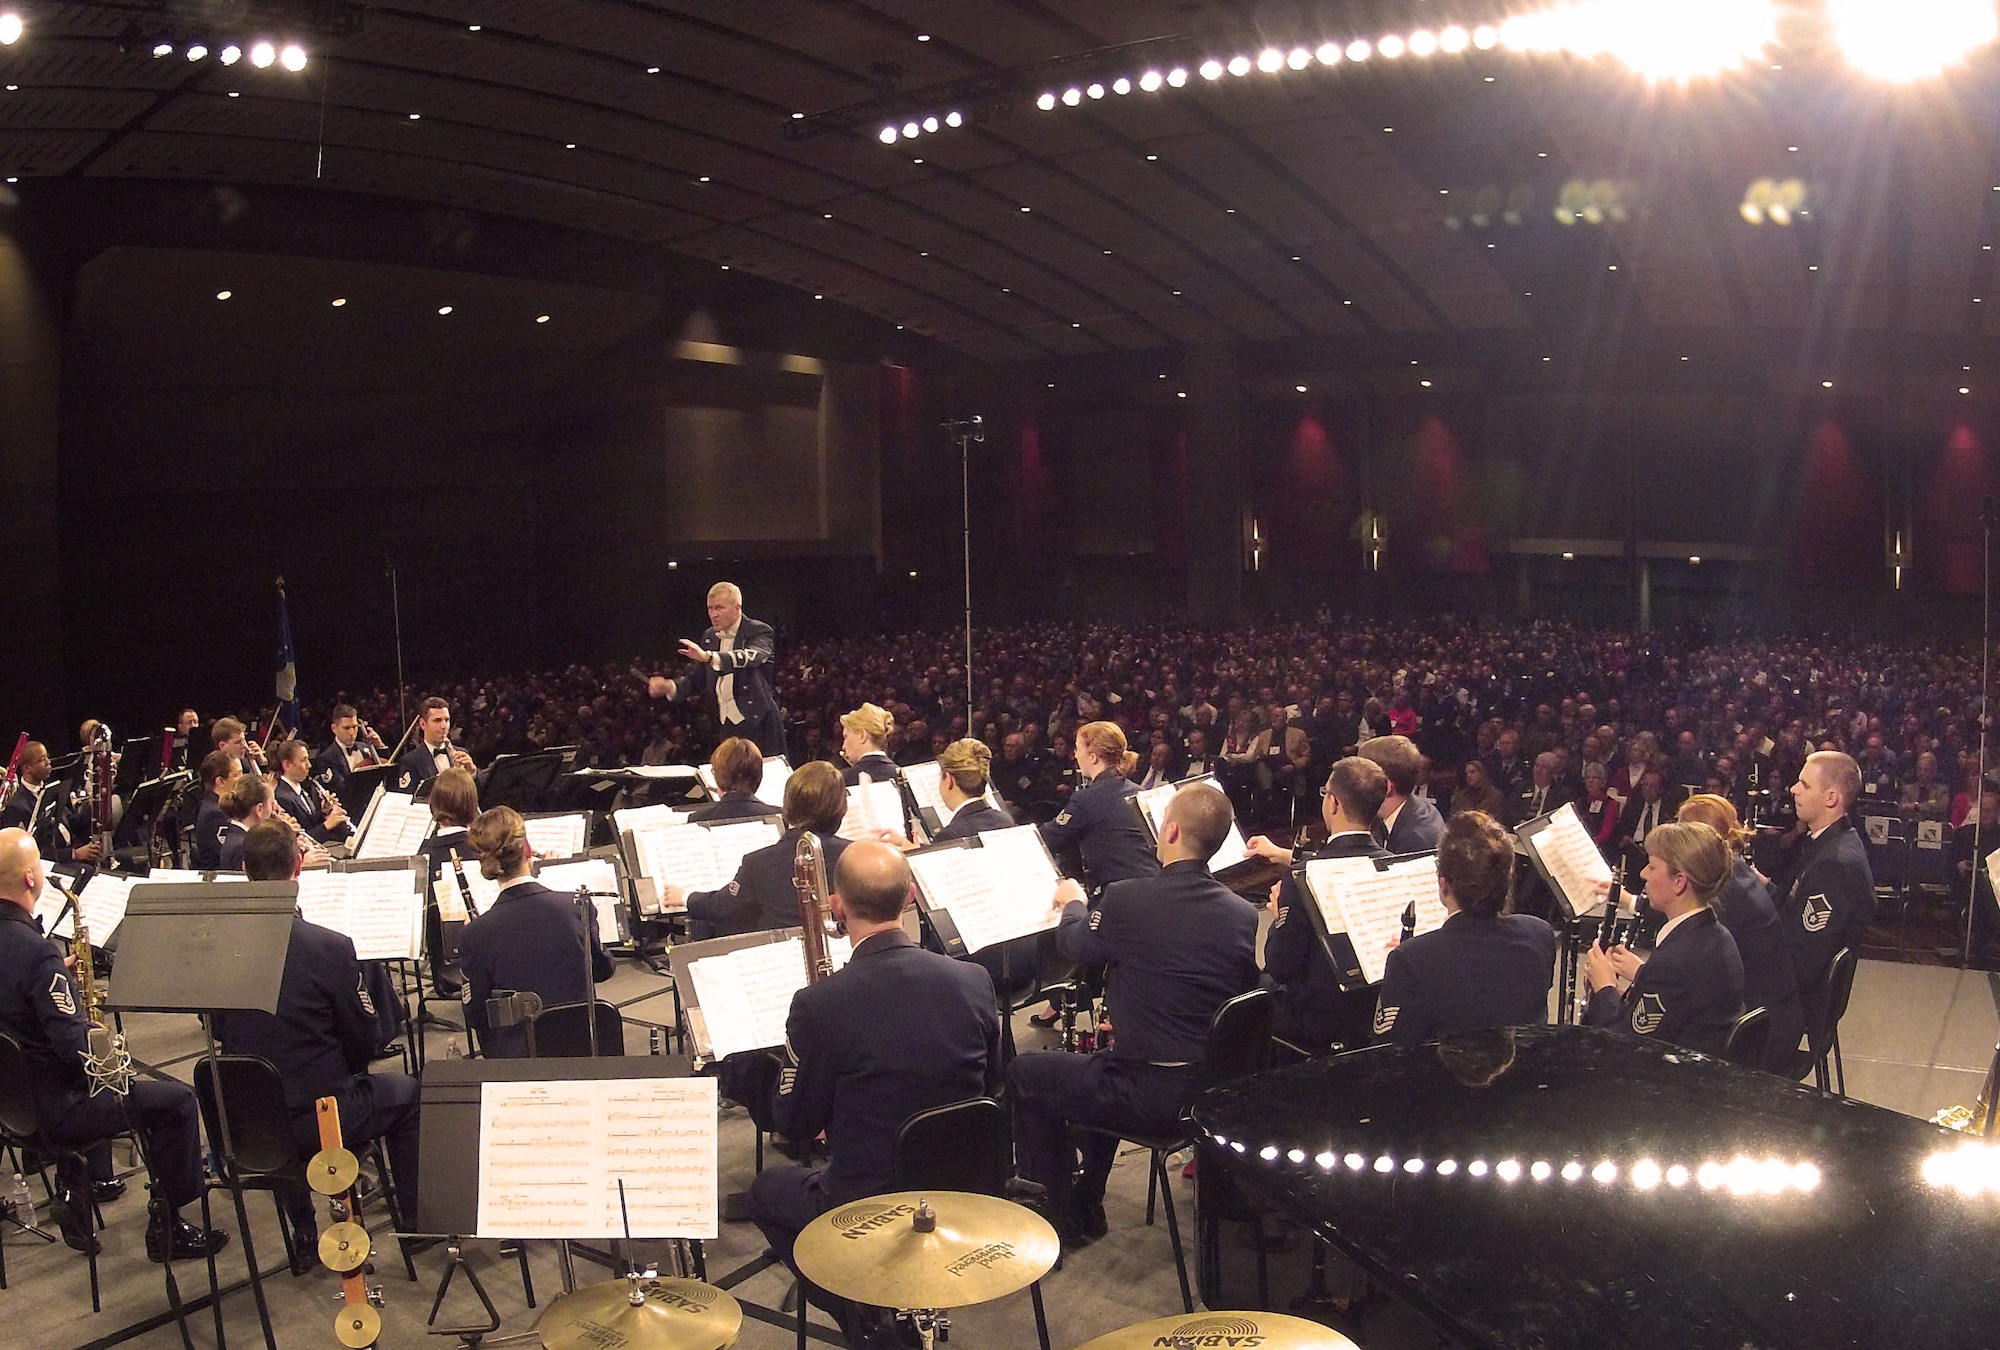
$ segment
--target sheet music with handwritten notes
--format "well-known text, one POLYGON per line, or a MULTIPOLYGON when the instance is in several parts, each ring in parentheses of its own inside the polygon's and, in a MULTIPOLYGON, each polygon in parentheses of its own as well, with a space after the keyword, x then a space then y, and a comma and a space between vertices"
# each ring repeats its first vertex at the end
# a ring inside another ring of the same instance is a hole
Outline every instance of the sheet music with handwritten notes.
MULTIPOLYGON (((1182 784, 1163 784, 1134 794, 1145 811, 1156 839, 1164 823, 1167 806, 1182 784)), ((1210 873, 1217 873, 1245 861, 1247 848, 1245 839, 1233 818, 1227 836, 1208 861, 1210 873)), ((1212 782, 1212 778, 1199 778, 1191 781, 1212 782)))
POLYGON ((867 782, 846 788, 847 808, 836 834, 843 839, 854 840, 874 837, 885 830, 901 835, 906 827, 903 799, 898 784, 892 780, 867 782))
POLYGON ((1435 855, 1427 854, 1401 860, 1385 869, 1378 869, 1374 859, 1314 859, 1305 864, 1306 883, 1329 933, 1344 933, 1352 944, 1365 981, 1372 985, 1382 981, 1388 952, 1400 937, 1402 916, 1412 901, 1417 905, 1415 932, 1418 936, 1440 927, 1448 916, 1439 898, 1435 855))
POLYGON ((1546 827, 1524 837, 1557 889, 1572 915, 1580 915, 1602 906, 1602 889, 1613 881, 1612 869, 1588 834, 1572 802, 1550 814, 1546 827))
POLYGON ((1034 825, 980 833, 978 847, 947 847, 908 855, 910 867, 932 908, 948 912, 970 954, 1002 942, 1057 927, 1061 913, 1052 906, 1059 877, 1034 825))
POLYGON ((542 858, 564 859, 580 855, 587 851, 589 818, 587 812, 563 815, 525 818, 523 823, 526 837, 535 855, 542 858))
POLYGON ((536 874, 536 880, 551 889, 566 895, 573 894, 580 886, 591 890, 599 941, 606 945, 616 944, 621 938, 618 922, 618 907, 621 902, 622 891, 615 865, 608 858, 585 858, 570 862, 542 866, 536 874))
POLYGON ((415 854, 431 833, 433 821, 427 804, 419 805, 412 794, 384 792, 376 803, 368 827, 355 852, 357 859, 372 860, 405 857, 415 854))
POLYGON ((746 854, 778 842, 781 832, 775 817, 714 826, 649 824, 632 831, 641 875, 691 891, 714 890, 727 885, 734 877, 746 854))
POLYGON ((482 1084, 477 1235, 484 1238, 610 1238, 624 1235, 627 1214, 633 1238, 717 1238, 719 1229, 716 1079, 706 1077, 615 1080, 492 1082, 482 1084), (619 1208, 623 1181, 625 1214, 619 1208))
POLYGON ((422 952, 422 894, 412 869, 336 873, 318 870, 303 872, 299 878, 298 908, 307 921, 340 932, 353 940, 358 960, 418 959, 422 952))

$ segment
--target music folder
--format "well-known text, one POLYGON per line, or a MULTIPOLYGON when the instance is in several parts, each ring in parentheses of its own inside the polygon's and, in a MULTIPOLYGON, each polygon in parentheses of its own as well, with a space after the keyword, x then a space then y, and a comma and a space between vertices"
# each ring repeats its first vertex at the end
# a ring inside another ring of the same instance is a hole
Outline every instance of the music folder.
POLYGON ((1309 915, 1333 962, 1342 990, 1353 990, 1381 983, 1389 950, 1400 936, 1402 916, 1411 904, 1416 905, 1417 936, 1439 928, 1448 917, 1438 894, 1435 850, 1385 857, 1313 858, 1291 869, 1311 902, 1309 915))
MULTIPOLYGON (((1170 784, 1164 784, 1135 793, 1130 799, 1139 813, 1149 838, 1155 841, 1164 822, 1167 806, 1180 789, 1198 783, 1214 784, 1214 774, 1201 774, 1170 784)), ((1249 860, 1246 842, 1236 821, 1232 818, 1228 833, 1220 846, 1207 862, 1211 874, 1218 875, 1249 860)))
POLYGON ((966 956, 1006 941, 1053 929, 1061 919, 1053 903, 1060 876, 1039 830, 1033 826, 1018 826, 931 845, 907 855, 918 890, 918 902, 947 955, 966 956))
POLYGON ((1590 837, 1572 803, 1566 803, 1554 811, 1524 823, 1515 830, 1530 861, 1565 911, 1566 918, 1574 919, 1593 910, 1602 911, 1604 892, 1614 880, 1612 870, 1590 837))
POLYGON ((716 890, 732 881, 746 854, 776 843, 782 835, 778 817, 756 817, 729 821, 646 820, 621 831, 620 843, 641 915, 654 915, 666 912, 660 897, 663 885, 676 885, 685 891, 716 890))

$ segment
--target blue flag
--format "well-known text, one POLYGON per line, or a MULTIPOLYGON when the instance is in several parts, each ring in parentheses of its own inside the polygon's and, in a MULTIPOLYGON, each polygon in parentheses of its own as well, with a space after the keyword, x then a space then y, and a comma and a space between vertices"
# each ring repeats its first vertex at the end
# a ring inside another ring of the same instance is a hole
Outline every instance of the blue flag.
POLYGON ((279 703, 278 714, 280 720, 290 734, 297 735, 301 725, 300 708, 297 700, 295 660, 286 593, 283 577, 277 579, 279 642, 276 665, 275 693, 279 703))

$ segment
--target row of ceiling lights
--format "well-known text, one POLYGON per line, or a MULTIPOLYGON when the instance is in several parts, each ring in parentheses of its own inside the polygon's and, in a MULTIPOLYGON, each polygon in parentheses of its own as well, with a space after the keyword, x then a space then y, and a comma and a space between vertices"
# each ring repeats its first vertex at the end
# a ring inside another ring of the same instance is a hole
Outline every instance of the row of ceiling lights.
MULTIPOLYGON (((215 292, 215 300, 225 302, 236 298, 234 290, 222 289, 215 292)), ((334 297, 329 302, 329 307, 339 309, 347 307, 350 301, 345 297, 334 297)), ((455 312, 455 305, 445 304, 437 307, 436 312, 439 316, 449 316, 455 312)), ((535 324, 545 324, 551 322, 552 316, 545 313, 535 317, 535 324)))

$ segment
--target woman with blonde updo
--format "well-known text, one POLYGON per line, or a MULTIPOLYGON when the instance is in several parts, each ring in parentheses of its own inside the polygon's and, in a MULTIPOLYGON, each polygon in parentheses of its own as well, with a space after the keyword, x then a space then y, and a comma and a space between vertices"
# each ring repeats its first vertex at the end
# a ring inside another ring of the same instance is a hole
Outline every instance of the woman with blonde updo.
POLYGON ((1646 838, 1645 895, 1648 905, 1667 919, 1650 958, 1643 960, 1622 946, 1612 953, 1593 945, 1585 956, 1585 976, 1592 991, 1584 1020, 1591 1026, 1616 1026, 1705 1053, 1720 1054, 1735 1020, 1742 1013, 1743 971, 1737 945, 1715 911, 1720 891, 1730 874, 1730 854, 1720 835, 1708 825, 1674 822, 1651 831, 1646 838))
POLYGON ((1127 777, 1138 764, 1138 755, 1128 750, 1125 735, 1115 723, 1095 720, 1077 729, 1073 756, 1083 781, 1057 818, 1039 826, 1051 851, 1074 849, 1080 857, 1086 889, 1094 895, 1110 882, 1159 873, 1160 866, 1132 798, 1139 788, 1127 777))
POLYGON ((1678 821, 1709 826, 1721 837, 1730 854, 1731 869, 1718 898, 1719 917, 1737 943, 1744 976, 1743 998, 1745 1009, 1763 1007, 1767 1012, 1771 1031, 1764 1068, 1797 1077, 1796 1064, 1805 1027, 1793 963, 1766 884, 1743 856, 1752 834, 1742 826, 1734 805, 1726 797, 1700 793, 1680 805, 1678 821))
POLYGON ((839 717, 842 733, 841 753, 848 766, 843 772, 844 785, 850 787, 873 781, 896 781, 899 769, 887 752, 887 743, 895 724, 893 715, 883 708, 870 702, 864 702, 860 707, 839 717))

